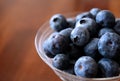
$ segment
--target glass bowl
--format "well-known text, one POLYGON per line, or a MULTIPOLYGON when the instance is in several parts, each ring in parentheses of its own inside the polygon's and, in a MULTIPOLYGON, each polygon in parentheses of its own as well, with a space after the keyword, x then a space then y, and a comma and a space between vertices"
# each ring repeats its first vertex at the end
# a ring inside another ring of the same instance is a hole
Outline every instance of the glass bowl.
MULTIPOLYGON (((36 35, 35 40, 35 46, 38 54, 43 61, 55 72, 55 74, 59 76, 61 80, 66 81, 120 81, 120 75, 115 77, 105 78, 85 78, 78 76, 74 76, 76 75, 69 74, 65 72, 55 68, 55 67, 52 66, 52 59, 46 56, 46 55, 42 47, 43 42, 45 41, 48 36, 49 38, 49 36, 53 31, 49 26, 49 22, 48 21, 44 23, 39 29, 36 35)), ((78 13, 79 12, 75 12, 75 13, 64 15, 67 19, 74 18, 78 13)))

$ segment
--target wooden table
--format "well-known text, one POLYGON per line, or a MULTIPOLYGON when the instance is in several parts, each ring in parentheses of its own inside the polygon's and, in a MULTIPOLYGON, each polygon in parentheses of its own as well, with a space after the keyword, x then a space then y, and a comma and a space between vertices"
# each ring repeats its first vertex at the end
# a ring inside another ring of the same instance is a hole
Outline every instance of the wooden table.
POLYGON ((54 14, 57 13, 66 13, 80 11, 85 11, 89 10, 94 7, 97 7, 103 9, 108 9, 112 11, 115 15, 116 17, 120 17, 120 7, 119 9, 120 1, 118 0, 78 0, 80 1, 76 0, 43 0, 0 0, 0 81, 61 81, 47 65, 41 60, 36 51, 34 43, 34 40, 36 33, 40 26, 54 14))

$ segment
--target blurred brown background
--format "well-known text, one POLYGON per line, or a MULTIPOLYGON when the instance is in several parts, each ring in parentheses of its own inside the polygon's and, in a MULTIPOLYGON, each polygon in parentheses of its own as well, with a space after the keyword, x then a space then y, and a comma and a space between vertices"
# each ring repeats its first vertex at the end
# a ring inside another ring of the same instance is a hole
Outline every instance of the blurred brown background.
POLYGON ((94 7, 97 7, 103 9, 108 9, 112 11, 115 15, 116 17, 120 17, 120 10, 119 6, 120 4, 120 0, 0 0, 0 81, 61 81, 54 73, 39 57, 37 53, 35 48, 34 41, 35 35, 40 26, 54 14, 57 13, 61 13, 61 14, 74 12, 85 11, 89 10, 94 7))

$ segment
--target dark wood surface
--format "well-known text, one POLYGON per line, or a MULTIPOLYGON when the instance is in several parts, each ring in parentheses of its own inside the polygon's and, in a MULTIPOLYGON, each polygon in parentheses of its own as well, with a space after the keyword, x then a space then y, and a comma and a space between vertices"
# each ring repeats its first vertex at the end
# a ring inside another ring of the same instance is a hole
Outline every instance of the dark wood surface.
POLYGON ((61 81, 47 65, 41 60, 36 51, 34 43, 34 40, 36 33, 40 26, 54 14, 57 13, 66 13, 86 11, 92 9, 90 8, 97 7, 103 9, 108 9, 112 11, 115 15, 116 17, 120 17, 120 7, 119 9, 120 1, 118 0, 52 0, 54 1, 50 0, 0 0, 0 81, 61 81))

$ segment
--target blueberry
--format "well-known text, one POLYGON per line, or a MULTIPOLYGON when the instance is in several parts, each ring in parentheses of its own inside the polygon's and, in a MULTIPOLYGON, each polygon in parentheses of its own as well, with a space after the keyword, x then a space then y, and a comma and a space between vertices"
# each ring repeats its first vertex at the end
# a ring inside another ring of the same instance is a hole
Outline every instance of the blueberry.
POLYGON ((120 75, 119 74, 119 64, 111 59, 106 58, 102 58, 98 63, 98 67, 99 67, 98 73, 99 77, 103 77, 101 78, 105 77, 104 78, 108 77, 112 77, 120 75))
MULTIPOLYGON (((120 67, 120 54, 115 58, 112 59, 117 62, 119 65, 120 67)), ((119 70, 120 70, 120 69, 119 68, 119 70)))
POLYGON ((115 24, 115 16, 108 10, 102 10, 99 12, 98 13, 96 16, 96 22, 102 26, 103 27, 113 28, 115 24))
POLYGON ((74 65, 72 64, 70 64, 68 68, 64 70, 62 70, 70 74, 75 75, 74 70, 74 65))
POLYGON ((84 47, 79 47, 75 45, 72 43, 70 43, 70 49, 67 54, 68 54, 70 59, 73 60, 77 60, 80 56, 84 55, 83 48, 84 47))
POLYGON ((120 20, 117 20, 115 26, 114 25, 114 29, 120 36, 120 20))
POLYGON ((59 53, 65 53, 69 48, 69 44, 63 35, 61 35, 58 33, 54 33, 50 35, 48 39, 46 39, 47 41, 47 46, 46 46, 51 54, 54 55, 58 54, 59 53))
POLYGON ((74 67, 74 71, 77 76, 80 76, 88 78, 92 78, 96 76, 97 74, 98 66, 94 59, 89 56, 83 56, 79 58, 76 62, 74 67))
POLYGON ((110 28, 103 28, 99 31, 98 36, 100 37, 106 33, 107 32, 115 33, 114 32, 114 30, 110 28))
POLYGON ((51 33, 47 39, 50 40, 54 38, 55 36, 59 34, 58 32, 55 32, 51 33))
POLYGON ((93 15, 90 13, 88 12, 84 12, 79 14, 76 16, 76 22, 81 19, 84 18, 90 18, 94 19, 93 15))
POLYGON ((120 52, 120 36, 118 34, 114 33, 107 32, 106 34, 105 32, 104 36, 103 34, 98 43, 98 50, 101 55, 107 58, 114 58, 118 56, 120 52))
POLYGON ((82 27, 87 28, 90 33, 91 37, 95 36, 97 32, 98 29, 97 24, 98 23, 94 22, 96 21, 90 18, 83 18, 79 20, 76 22, 75 28, 76 27, 82 27))
POLYGON ((69 66, 70 65, 68 56, 64 54, 57 54, 53 59, 52 64, 55 68, 63 70, 68 68, 69 66))
POLYGON ((85 55, 89 56, 93 58, 94 58, 94 60, 98 61, 98 60, 102 58, 103 57, 99 54, 98 49, 98 44, 99 38, 93 38, 84 48, 85 55))
POLYGON ((43 49, 45 53, 49 58, 52 58, 56 55, 53 55, 50 51, 48 46, 48 42, 47 41, 49 40, 45 40, 43 44, 43 49))
POLYGON ((53 15, 50 19, 49 24, 50 22, 50 26, 53 30, 57 31, 61 31, 63 29, 67 28, 68 26, 66 19, 63 15, 59 14, 57 14, 53 15))
POLYGON ((59 33, 64 36, 69 37, 70 37, 71 31, 74 29, 72 28, 67 28, 62 30, 59 32, 59 33))
POLYGON ((71 28, 67 28, 62 30, 58 33, 62 35, 63 35, 68 42, 71 42, 70 36, 73 29, 71 28))
POLYGON ((98 12, 102 10, 98 8, 92 8, 90 11, 90 12, 94 17, 95 18, 98 12))
POLYGON ((73 28, 75 27, 76 20, 73 18, 69 18, 67 19, 68 27, 73 28))
POLYGON ((53 33, 49 36, 50 37, 46 39, 43 44, 43 49, 45 53, 48 57, 53 58, 55 55, 51 53, 50 46, 50 41, 48 40, 51 40, 54 36, 58 34, 59 33, 55 32, 53 33))
POLYGON ((90 36, 88 30, 85 28, 79 27, 77 27, 73 29, 71 33, 71 39, 74 44, 78 46, 82 46, 86 44, 89 40, 90 36))

